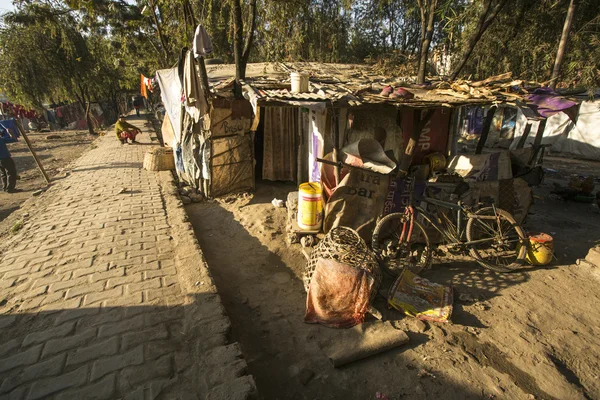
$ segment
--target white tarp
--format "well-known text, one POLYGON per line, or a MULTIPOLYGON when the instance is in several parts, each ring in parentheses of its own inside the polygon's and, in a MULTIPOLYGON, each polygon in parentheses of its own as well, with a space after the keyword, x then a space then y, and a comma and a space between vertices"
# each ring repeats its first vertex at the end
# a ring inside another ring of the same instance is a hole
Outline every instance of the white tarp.
POLYGON ((160 87, 162 100, 166 111, 172 124, 174 136, 173 148, 177 148, 177 144, 181 143, 181 126, 180 122, 182 102, 181 103, 182 89, 181 82, 178 75, 178 68, 173 68, 171 69, 164 69, 156 72, 156 76, 160 87))
POLYGON ((600 101, 583 101, 579 109, 579 114, 577 122, 573 128, 569 131, 567 136, 561 136, 556 142, 551 149, 552 153, 558 152, 565 154, 569 154, 586 159, 595 160, 600 160, 600 101))
MULTIPOLYGON (((600 160, 600 101, 583 101, 580 106, 577 122, 575 123, 564 113, 559 113, 547 119, 547 123, 543 135, 542 144, 549 144, 553 146, 550 149, 551 153, 593 160, 600 160)), ((525 116, 519 111, 516 124, 514 140, 509 148, 515 149, 522 135, 527 121, 525 116)), ((537 121, 532 123, 532 127, 529 135, 526 141, 525 147, 531 146, 535 138, 539 124, 537 121)))

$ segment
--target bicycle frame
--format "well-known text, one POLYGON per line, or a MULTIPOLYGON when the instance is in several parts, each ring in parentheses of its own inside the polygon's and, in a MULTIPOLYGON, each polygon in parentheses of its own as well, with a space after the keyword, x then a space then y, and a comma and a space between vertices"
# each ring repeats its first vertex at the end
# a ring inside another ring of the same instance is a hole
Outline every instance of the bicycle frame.
MULTIPOLYGON (((478 220, 491 219, 496 219, 492 216, 483 216, 474 214, 464 208, 460 203, 458 204, 423 196, 419 200, 441 207, 452 210, 455 212, 457 224, 451 227, 446 224, 442 226, 423 208, 421 206, 415 207, 418 213, 438 231, 449 245, 470 245, 488 241, 491 239, 482 239, 471 241, 463 241, 466 230, 465 220, 472 217, 476 216, 478 220), (449 229, 453 229, 450 233, 449 229)), ((491 206, 495 209, 494 205, 491 206)))
POLYGON ((415 207, 419 216, 421 216, 434 227, 434 229, 440 233, 446 243, 461 244, 464 233, 463 220, 463 209, 460 205, 424 196, 419 200, 444 208, 452 210, 455 212, 457 223, 456 227, 449 227, 447 223, 446 226, 441 226, 430 213, 420 206, 415 207), (448 229, 452 229, 452 234, 448 233, 448 229))

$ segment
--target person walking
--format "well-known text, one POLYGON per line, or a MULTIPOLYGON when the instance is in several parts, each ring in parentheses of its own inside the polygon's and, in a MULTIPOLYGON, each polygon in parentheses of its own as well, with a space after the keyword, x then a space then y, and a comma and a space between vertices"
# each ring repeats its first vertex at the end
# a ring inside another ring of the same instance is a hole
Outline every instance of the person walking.
POLYGON ((2 183, 2 191, 9 193, 14 193, 20 191, 15 188, 17 177, 17 171, 15 163, 6 145, 8 143, 13 143, 18 141, 9 129, 2 129, 0 132, 0 179, 2 183))
POLYGON ((133 102, 133 106, 134 106, 136 112, 136 116, 140 117, 140 108, 142 104, 142 101, 140 96, 136 96, 133 102))

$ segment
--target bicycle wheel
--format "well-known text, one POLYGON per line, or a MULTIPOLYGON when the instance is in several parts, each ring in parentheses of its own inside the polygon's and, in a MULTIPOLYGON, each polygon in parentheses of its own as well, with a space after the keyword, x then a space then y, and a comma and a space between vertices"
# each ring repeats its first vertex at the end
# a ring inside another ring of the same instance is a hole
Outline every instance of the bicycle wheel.
POLYGON ((431 265, 433 253, 431 245, 427 234, 423 228, 417 221, 413 219, 413 228, 412 233, 409 239, 401 240, 403 228, 405 223, 409 224, 409 215, 402 213, 392 213, 382 218, 377 224, 372 237, 372 248, 380 261, 385 272, 393 276, 397 276, 406 268, 417 274, 427 268, 431 265))
POLYGON ((483 267, 499 272, 509 272, 522 268, 526 253, 525 236, 523 229, 518 225, 511 214, 501 209, 490 207, 479 209, 468 221, 466 228, 466 234, 468 242, 478 242, 469 245, 471 256, 483 267))

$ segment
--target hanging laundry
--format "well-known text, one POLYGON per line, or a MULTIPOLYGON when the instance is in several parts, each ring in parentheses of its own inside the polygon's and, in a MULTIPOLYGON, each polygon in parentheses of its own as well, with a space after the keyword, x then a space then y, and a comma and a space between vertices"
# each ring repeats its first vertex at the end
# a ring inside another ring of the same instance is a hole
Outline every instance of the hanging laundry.
POLYGON ((140 92, 143 97, 147 99, 148 97, 146 88, 146 84, 145 80, 146 80, 145 76, 142 74, 141 73, 140 84, 140 92))
POLYGON ((183 91, 185 98, 185 105, 188 112, 193 118, 195 122, 199 121, 200 117, 204 116, 208 111, 208 104, 201 85, 192 51, 190 51, 186 54, 184 67, 183 86, 183 91))
POLYGON ((213 52, 212 42, 208 34, 205 29, 202 25, 198 25, 196 29, 195 34, 193 41, 193 47, 194 57, 203 57, 213 52))

